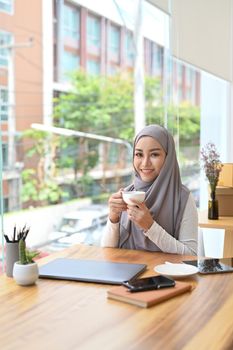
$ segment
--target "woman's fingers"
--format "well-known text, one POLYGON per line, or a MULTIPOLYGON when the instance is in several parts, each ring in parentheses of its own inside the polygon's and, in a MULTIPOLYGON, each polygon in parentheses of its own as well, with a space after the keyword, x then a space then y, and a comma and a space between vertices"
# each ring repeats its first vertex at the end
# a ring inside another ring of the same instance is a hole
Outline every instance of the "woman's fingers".
POLYGON ((139 203, 136 205, 128 205, 127 213, 130 220, 132 221, 143 229, 149 229, 153 223, 153 219, 148 209, 145 204, 146 203, 139 203))
POLYGON ((120 212, 127 209, 127 205, 125 203, 122 198, 122 196, 120 192, 119 192, 112 194, 112 195, 109 199, 109 206, 114 210, 116 210, 120 212))

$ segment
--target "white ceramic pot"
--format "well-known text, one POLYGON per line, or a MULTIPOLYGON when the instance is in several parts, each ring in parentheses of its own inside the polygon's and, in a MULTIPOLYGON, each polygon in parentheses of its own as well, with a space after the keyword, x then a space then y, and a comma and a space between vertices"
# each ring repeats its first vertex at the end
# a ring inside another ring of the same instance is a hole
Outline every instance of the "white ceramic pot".
POLYGON ((13 277, 18 285, 31 285, 35 283, 38 278, 39 274, 38 266, 36 262, 24 265, 19 263, 20 262, 16 262, 14 263, 13 272, 13 277))

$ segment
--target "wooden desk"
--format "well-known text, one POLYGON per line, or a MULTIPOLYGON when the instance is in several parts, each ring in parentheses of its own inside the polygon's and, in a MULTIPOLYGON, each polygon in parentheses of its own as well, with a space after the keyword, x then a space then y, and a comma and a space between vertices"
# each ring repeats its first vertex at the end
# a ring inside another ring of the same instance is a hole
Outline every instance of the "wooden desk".
MULTIPOLYGON (((192 292, 183 294, 153 307, 146 309, 106 298, 106 291, 112 286, 88 283, 39 279, 35 286, 23 287, 16 285, 13 279, 4 276, 0 278, 0 347, 5 350, 27 349, 44 350, 60 350, 139 349, 164 349, 168 350, 175 349, 232 349, 233 343, 233 319, 232 315, 233 305, 233 275, 229 273, 220 275, 195 276, 186 280, 191 281, 196 288, 192 292)), ((67 250, 42 259, 39 264, 44 263, 57 257, 71 257, 122 262, 147 263, 148 269, 143 275, 152 275, 154 266, 165 261, 177 262, 188 257, 167 254, 108 248, 102 248, 78 245, 67 250)))

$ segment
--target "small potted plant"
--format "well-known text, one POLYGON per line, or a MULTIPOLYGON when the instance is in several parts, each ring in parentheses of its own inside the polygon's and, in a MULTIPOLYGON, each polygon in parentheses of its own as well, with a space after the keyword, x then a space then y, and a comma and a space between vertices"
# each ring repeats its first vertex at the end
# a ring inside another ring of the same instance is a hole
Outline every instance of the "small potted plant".
POLYGON ((18 235, 19 237, 19 261, 15 262, 13 269, 13 277, 18 285, 30 285, 35 283, 38 278, 39 274, 38 267, 37 263, 33 259, 40 254, 36 251, 31 251, 26 248, 26 238, 29 231, 29 229, 28 229, 24 226, 23 230, 20 231, 18 235))

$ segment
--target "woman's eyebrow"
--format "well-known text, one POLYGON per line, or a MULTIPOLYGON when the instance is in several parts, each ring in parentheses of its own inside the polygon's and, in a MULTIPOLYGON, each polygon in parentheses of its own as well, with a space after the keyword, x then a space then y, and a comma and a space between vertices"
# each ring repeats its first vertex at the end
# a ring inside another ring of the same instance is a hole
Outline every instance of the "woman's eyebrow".
POLYGON ((159 147, 155 148, 149 150, 150 152, 153 151, 160 151, 162 149, 159 147))
MULTIPOLYGON (((155 151, 159 151, 162 149, 158 147, 159 148, 155 148, 149 149, 149 152, 155 151)), ((143 150, 138 148, 135 148, 135 151, 139 151, 143 152, 143 150)))

